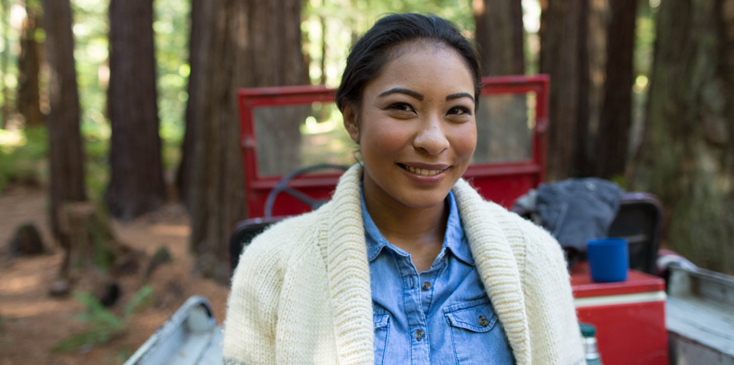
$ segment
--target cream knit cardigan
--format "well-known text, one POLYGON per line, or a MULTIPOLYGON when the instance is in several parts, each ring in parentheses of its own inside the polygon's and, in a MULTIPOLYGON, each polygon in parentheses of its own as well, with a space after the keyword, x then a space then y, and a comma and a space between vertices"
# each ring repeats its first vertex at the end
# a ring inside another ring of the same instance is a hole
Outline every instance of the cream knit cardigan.
MULTIPOLYGON (((316 211, 283 221, 257 237, 244 251, 234 275, 228 306, 224 336, 224 363, 240 365, 273 364, 374 364, 373 347, 373 320, 369 270, 361 211, 360 194, 361 166, 355 165, 342 176, 332 200, 316 211)), ((475 263, 498 317, 504 328, 518 365, 583 364, 583 353, 569 280, 561 248, 548 233, 496 204, 485 201, 465 180, 458 180, 453 190, 475 263)))

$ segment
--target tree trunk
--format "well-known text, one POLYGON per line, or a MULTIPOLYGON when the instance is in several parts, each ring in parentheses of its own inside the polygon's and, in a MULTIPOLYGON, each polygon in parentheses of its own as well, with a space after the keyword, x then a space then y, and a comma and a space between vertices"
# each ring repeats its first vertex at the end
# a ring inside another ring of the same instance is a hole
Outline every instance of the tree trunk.
POLYGON ((18 112, 25 118, 25 127, 32 127, 42 125, 44 117, 40 110, 39 83, 40 59, 41 58, 40 49, 41 45, 36 40, 36 30, 40 28, 41 18, 39 11, 36 7, 29 5, 27 0, 26 5, 27 16, 23 23, 21 31, 21 51, 18 61, 18 70, 19 72, 16 102, 18 112))
POLYGON ((182 154, 176 178, 176 186, 178 190, 180 199, 190 208, 190 198, 191 174, 193 158, 193 149, 195 125, 201 112, 197 108, 200 104, 199 100, 201 93, 199 93, 201 72, 200 59, 203 55, 202 50, 205 46, 202 42, 203 37, 208 34, 208 25, 204 22, 208 19, 203 12, 209 9, 203 5, 206 0, 191 0, 191 9, 190 13, 191 21, 191 28, 189 42, 189 61, 190 71, 188 81, 188 97, 185 115, 185 135, 182 147, 182 154))
POLYGON ((321 74, 320 85, 326 85, 327 78, 326 61, 327 54, 326 37, 326 19, 322 16, 320 16, 321 30, 321 57, 320 64, 321 74))
POLYGON ((522 6, 520 1, 512 0, 474 0, 474 14, 476 25, 476 41, 478 48, 483 76, 521 75, 525 73, 524 52, 523 40, 524 36, 522 6))
MULTIPOLYGON (((0 71, 2 74, 2 78, 0 78, 1 89, 3 101, 2 107, 0 107, 0 116, 2 120, 0 123, 0 127, 5 128, 7 127, 10 112, 9 109, 10 104, 9 95, 9 89, 5 82, 5 78, 8 72, 8 64, 10 51, 10 47, 4 47, 0 60, 0 71)), ((10 15, 10 9, 9 0, 0 0, 3 12, 0 22, 2 22, 2 30, 3 44, 8 45, 9 43, 9 38, 8 36, 10 27, 9 23, 10 15)))
POLYGON ((611 20, 609 27, 607 47, 607 55, 614 55, 606 61, 606 75, 605 90, 600 119, 599 132, 597 140, 596 163, 596 176, 608 179, 617 176, 624 176, 627 162, 629 135, 632 116, 632 89, 634 77, 633 70, 633 59, 635 36, 637 0, 615 0, 610 2, 611 20))
MULTIPOLYGON (((74 41, 72 31, 72 15, 69 0, 45 0, 44 5, 47 59, 49 67, 49 88, 50 110, 48 118, 50 178, 50 216, 54 235, 59 238, 59 229, 58 216, 61 205, 66 202, 78 202, 86 200, 84 177, 84 158, 80 128, 80 114, 74 55, 74 41)), ((68 242, 61 241, 62 247, 68 246, 68 242)))
MULTIPOLYGON (((608 0, 589 0, 588 5, 588 22, 584 25, 588 27, 588 35, 586 39, 588 66, 588 82, 584 84, 588 90, 584 99, 586 103, 581 106, 587 108, 587 123, 579 125, 577 140, 577 163, 576 167, 580 176, 593 176, 595 172, 596 151, 599 126, 599 121, 604 94, 604 88, 606 77, 606 72, 608 27, 610 14, 608 0)), ((582 91, 581 95, 586 94, 582 91)))
POLYGON ((157 107, 156 76, 153 35, 153 0, 112 0, 109 7, 110 17, 110 79, 108 93, 109 115, 112 129, 110 156, 111 178, 105 196, 105 201, 112 215, 124 219, 130 219, 157 208, 165 202, 165 186, 163 178, 157 107))
POLYGON ((579 97, 578 106, 576 117, 575 150, 570 175, 576 177, 589 175, 590 166, 589 155, 590 150, 589 139, 589 124, 591 109, 589 95, 591 90, 590 67, 590 57, 589 46, 592 40, 589 30, 590 26, 590 17, 589 0, 582 0, 580 4, 580 13, 578 19, 578 33, 579 37, 578 42, 578 93, 579 97))
POLYGON ((544 0, 540 2, 542 7, 541 24, 541 31, 540 72, 550 74, 550 88, 549 119, 550 123, 548 143, 547 174, 549 180, 558 180, 570 176, 576 150, 579 101, 587 95, 580 95, 579 90, 581 69, 579 65, 579 42, 587 35, 579 33, 579 26, 582 15, 582 2, 587 0, 544 0))
MULTIPOLYGON (((202 115, 195 127, 194 153, 191 196, 192 223, 191 250, 198 255, 198 269, 205 275, 227 283, 229 279, 227 243, 234 223, 245 218, 244 174, 240 145, 239 115, 237 101, 237 87, 248 87, 293 85, 307 82, 307 70, 301 50, 301 33, 300 26, 301 2, 297 0, 286 0, 263 2, 252 0, 209 0, 205 4, 210 32, 200 51, 201 76, 199 105, 202 115)), ((277 148, 298 150, 298 144, 285 139, 278 141, 277 148)), ((292 117, 286 129, 297 134, 300 121, 292 117)))
POLYGON ((657 34, 648 110, 645 139, 633 176, 634 188, 650 191, 658 195, 664 203, 669 219, 666 234, 667 239, 674 249, 697 264, 715 270, 731 273, 734 268, 734 176, 734 97, 734 0, 666 0, 661 3, 658 12, 657 34))
MULTIPOLYGON (((474 0, 474 14, 476 25, 476 40, 480 58, 482 73, 485 76, 521 75, 525 73, 524 50, 524 33, 521 2, 512 0, 474 0)), ((477 130, 477 145, 474 156, 476 161, 481 163, 500 162, 529 158, 532 144, 527 128, 527 98, 523 95, 498 95, 487 99, 479 104, 477 130)))
POLYGON ((107 272, 111 271, 116 260, 122 254, 120 245, 115 239, 109 220, 91 203, 85 202, 83 203, 64 203, 59 210, 59 225, 61 234, 69 239, 70 244, 65 253, 61 268, 61 277, 66 278, 70 277, 79 278, 95 268, 107 272))

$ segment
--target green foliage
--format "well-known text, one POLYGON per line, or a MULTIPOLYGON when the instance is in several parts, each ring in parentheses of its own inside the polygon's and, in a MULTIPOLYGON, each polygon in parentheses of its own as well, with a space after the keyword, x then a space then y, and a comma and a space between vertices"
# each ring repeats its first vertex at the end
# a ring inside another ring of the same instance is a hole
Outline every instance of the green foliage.
POLYGON ((453 22, 468 35, 474 34, 473 11, 469 0, 458 1, 442 0, 369 0, 308 0, 305 5, 303 12, 304 20, 301 25, 303 36, 303 52, 310 58, 309 73, 312 84, 319 84, 322 76, 321 63, 325 55, 326 86, 334 87, 338 86, 344 66, 352 41, 368 30, 381 16, 391 13, 413 12, 434 14, 445 18, 453 22), (326 42, 326 54, 322 55, 322 47, 324 38, 326 42), (326 32, 325 37, 322 31, 322 18, 326 32))
POLYGON ((76 319, 89 324, 89 328, 86 330, 66 338, 55 345, 52 349, 53 352, 68 352, 73 351, 84 345, 88 345, 92 346, 105 344, 113 338, 122 334, 126 328, 126 324, 124 320, 116 316, 108 310, 92 295, 88 293, 75 293, 75 299, 86 308, 86 312, 77 315, 76 319))
POLYGON ((610 180, 620 186, 622 189, 629 190, 629 183, 624 175, 613 175, 610 180))
POLYGON ((169 169, 176 168, 180 159, 180 151, 185 129, 184 114, 188 98, 187 87, 190 70, 188 61, 189 57, 188 43, 190 24, 190 1, 162 0, 155 0, 155 20, 154 25, 158 82, 158 103, 160 122, 159 133, 162 139, 162 155, 164 168, 169 169))
POLYGON ((37 184, 46 178, 43 166, 47 151, 47 133, 45 127, 37 127, 24 130, 9 131, 0 129, 0 193, 9 183, 16 182, 20 182, 37 184))
POLYGON ((104 345, 114 338, 124 333, 128 329, 129 320, 133 314, 151 304, 155 300, 155 295, 153 287, 149 285, 145 285, 131 298, 125 306, 123 313, 121 317, 114 314, 106 308, 90 293, 75 293, 74 298, 85 307, 86 311, 77 315, 76 319, 90 325, 87 329, 81 332, 68 337, 57 343, 52 349, 53 352, 68 352, 73 351, 82 346, 93 346, 104 345))
POLYGON ((155 295, 154 288, 150 285, 145 285, 134 295, 126 305, 123 314, 124 318, 128 318, 137 312, 147 307, 152 304, 155 299, 155 295))
POLYGON ((123 363, 133 355, 133 353, 128 346, 123 346, 117 353, 112 360, 115 363, 123 363))

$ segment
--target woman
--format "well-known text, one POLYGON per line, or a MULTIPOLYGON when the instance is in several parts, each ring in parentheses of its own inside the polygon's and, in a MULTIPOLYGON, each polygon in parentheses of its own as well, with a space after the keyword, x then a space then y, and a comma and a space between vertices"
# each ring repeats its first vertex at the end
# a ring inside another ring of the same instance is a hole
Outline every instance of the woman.
POLYGON ((224 355, 226 364, 577 364, 584 362, 569 280, 560 246, 544 231, 484 199, 462 178, 477 144, 475 114, 481 84, 478 62, 470 43, 446 20, 414 14, 384 16, 353 46, 336 99, 348 133, 359 146, 363 161, 343 174, 332 200, 317 211, 283 221, 256 238, 243 254, 233 280, 225 328, 224 355))

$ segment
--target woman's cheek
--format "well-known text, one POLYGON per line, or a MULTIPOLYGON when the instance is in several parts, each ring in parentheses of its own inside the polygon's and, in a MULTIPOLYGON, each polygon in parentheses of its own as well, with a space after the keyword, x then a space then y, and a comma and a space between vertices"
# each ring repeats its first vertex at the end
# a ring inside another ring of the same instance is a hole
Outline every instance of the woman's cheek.
POLYGON ((458 156, 463 160, 470 160, 477 146, 477 139, 476 124, 473 122, 462 124, 455 132, 453 140, 455 141, 453 144, 455 150, 458 156))

